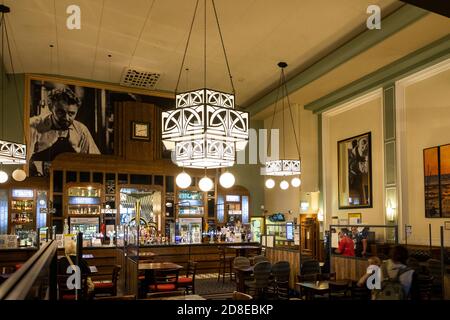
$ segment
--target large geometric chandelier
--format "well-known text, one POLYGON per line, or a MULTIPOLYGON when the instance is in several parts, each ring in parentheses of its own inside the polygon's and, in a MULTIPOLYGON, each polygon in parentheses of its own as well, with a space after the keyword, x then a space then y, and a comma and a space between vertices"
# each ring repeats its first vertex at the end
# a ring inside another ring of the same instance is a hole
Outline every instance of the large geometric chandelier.
POLYGON ((0 163, 5 164, 26 164, 26 145, 18 143, 7 141, 0 140, 0 163))
POLYGON ((182 93, 176 95, 176 109, 168 111, 162 113, 162 139, 166 148, 175 151, 175 161, 178 166, 194 168, 214 168, 229 167, 234 165, 236 151, 244 150, 248 139, 248 112, 234 110, 234 95, 204 88, 198 90, 182 93))
POLYGON ((204 87, 200 89, 177 93, 178 86, 186 55, 198 6, 199 1, 197 0, 184 55, 175 91, 176 103, 176 108, 162 113, 162 139, 166 148, 172 151, 172 159, 179 167, 206 169, 232 167, 235 162, 235 153, 245 149, 248 140, 249 112, 235 110, 235 99, 233 83, 214 1, 212 3, 230 80, 233 93, 226 93, 206 88, 206 0, 204 2, 205 29, 204 36, 204 87))
MULTIPOLYGON (((265 168, 265 174, 269 176, 295 176, 301 174, 301 169, 300 150, 295 129, 290 102, 289 99, 284 70, 287 66, 287 63, 279 61, 278 66, 281 70, 280 79, 280 83, 278 95, 281 92, 281 98, 282 106, 281 110, 282 116, 283 142, 283 158, 266 161, 265 168), (292 159, 286 158, 286 137, 285 128, 286 130, 284 115, 285 110, 284 99, 284 95, 286 98, 295 140, 298 157, 297 159, 292 159)), ((294 177, 291 181, 291 185, 294 187, 300 187, 301 181, 298 177, 294 177)), ((273 179, 269 178, 265 183, 266 187, 270 189, 274 187, 275 183, 273 179)), ((280 181, 280 188, 285 190, 289 187, 289 183, 285 180, 280 181)), ((278 97, 275 103, 271 127, 273 126, 275 116, 277 109, 278 97)))
MULTIPOLYGON (((5 140, 4 131, 5 130, 6 118, 4 113, 5 105, 4 101, 6 92, 4 76, 7 71, 4 69, 5 61, 1 61, 1 89, 2 93, 1 100, 1 117, 3 122, 2 125, 2 135, 0 139, 0 165, 18 165, 26 163, 26 144, 18 143, 5 140)), ((14 67, 12 61, 11 51, 9 41, 8 33, 6 27, 7 23, 6 22, 5 13, 9 13, 10 11, 9 7, 0 4, 1 19, 0 21, 2 38, 1 53, 2 59, 4 59, 4 38, 6 40, 12 72, 14 79, 14 86, 16 86, 16 92, 18 92, 16 83, 14 67)), ((16 169, 13 173, 14 180, 23 181, 26 177, 26 173, 21 169, 16 169)), ((6 182, 8 178, 7 173, 0 169, 0 183, 6 182)), ((19 121, 23 121, 21 118, 19 121)))

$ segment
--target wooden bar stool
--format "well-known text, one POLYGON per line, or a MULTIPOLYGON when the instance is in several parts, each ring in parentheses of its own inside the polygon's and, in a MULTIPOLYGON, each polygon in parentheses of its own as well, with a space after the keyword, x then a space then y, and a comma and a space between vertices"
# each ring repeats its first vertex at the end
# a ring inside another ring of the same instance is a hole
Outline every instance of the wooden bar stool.
POLYGON ((222 247, 223 246, 218 246, 219 254, 219 261, 218 280, 216 281, 220 281, 220 277, 222 274, 222 279, 224 284, 225 280, 226 273, 228 273, 230 277, 230 281, 232 278, 233 267, 232 265, 235 257, 234 255, 230 255, 226 253, 226 248, 222 247))

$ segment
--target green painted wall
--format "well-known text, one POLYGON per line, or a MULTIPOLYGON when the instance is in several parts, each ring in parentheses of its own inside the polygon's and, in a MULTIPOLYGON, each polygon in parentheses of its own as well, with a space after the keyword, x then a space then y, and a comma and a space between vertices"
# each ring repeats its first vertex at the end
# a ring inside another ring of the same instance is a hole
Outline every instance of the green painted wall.
MULTIPOLYGON (((0 104, 3 108, 0 108, 0 139, 16 142, 23 142, 23 112, 24 104, 23 100, 24 96, 24 74, 16 74, 13 78, 12 74, 1 75, 4 82, 4 87, 0 86, 0 100, 3 104, 0 104), (14 82, 14 78, 17 85, 17 91, 14 82), (17 92, 18 92, 19 97, 17 97, 17 92)), ((10 173, 19 166, 4 166, 4 171, 10 173)))
MULTIPOLYGON (((259 216, 263 214, 260 208, 264 203, 264 176, 260 175, 261 164, 236 164, 228 170, 236 176, 236 185, 240 185, 246 188, 250 191, 250 214, 253 216, 259 216)), ((264 125, 263 121, 250 121, 250 127, 257 130, 259 129, 263 129, 264 125)), ((250 162, 249 161, 248 152, 249 149, 247 145, 246 152, 246 163, 250 162)), ((256 143, 252 141, 248 143, 256 143)))

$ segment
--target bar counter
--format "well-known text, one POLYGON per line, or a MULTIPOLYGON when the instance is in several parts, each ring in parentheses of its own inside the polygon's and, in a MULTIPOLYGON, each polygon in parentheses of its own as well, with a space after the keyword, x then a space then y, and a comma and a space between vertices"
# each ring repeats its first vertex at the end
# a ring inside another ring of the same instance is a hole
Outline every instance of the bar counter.
MULTIPOLYGON (((221 246, 229 247, 250 246, 256 246, 261 249, 259 242, 217 242, 215 243, 182 244, 171 244, 167 245, 163 244, 159 245, 152 245, 140 246, 139 249, 140 254, 143 252, 153 252, 155 255, 151 257, 140 257, 144 260, 151 260, 155 262, 172 262, 181 265, 186 269, 188 261, 198 261, 197 274, 218 272, 220 259, 218 247, 221 246)), ((239 254, 240 249, 233 250, 232 248, 227 248, 227 254, 239 254)), ((261 250, 253 249, 253 252, 261 250)))

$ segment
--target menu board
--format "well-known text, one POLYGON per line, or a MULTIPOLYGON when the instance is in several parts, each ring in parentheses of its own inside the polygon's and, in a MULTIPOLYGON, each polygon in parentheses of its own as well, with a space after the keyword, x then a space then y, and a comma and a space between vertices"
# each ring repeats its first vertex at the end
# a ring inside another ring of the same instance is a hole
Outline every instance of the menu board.
POLYGON ((289 222, 287 223, 286 224, 286 238, 289 242, 290 241, 294 240, 294 228, 293 223, 289 222))

